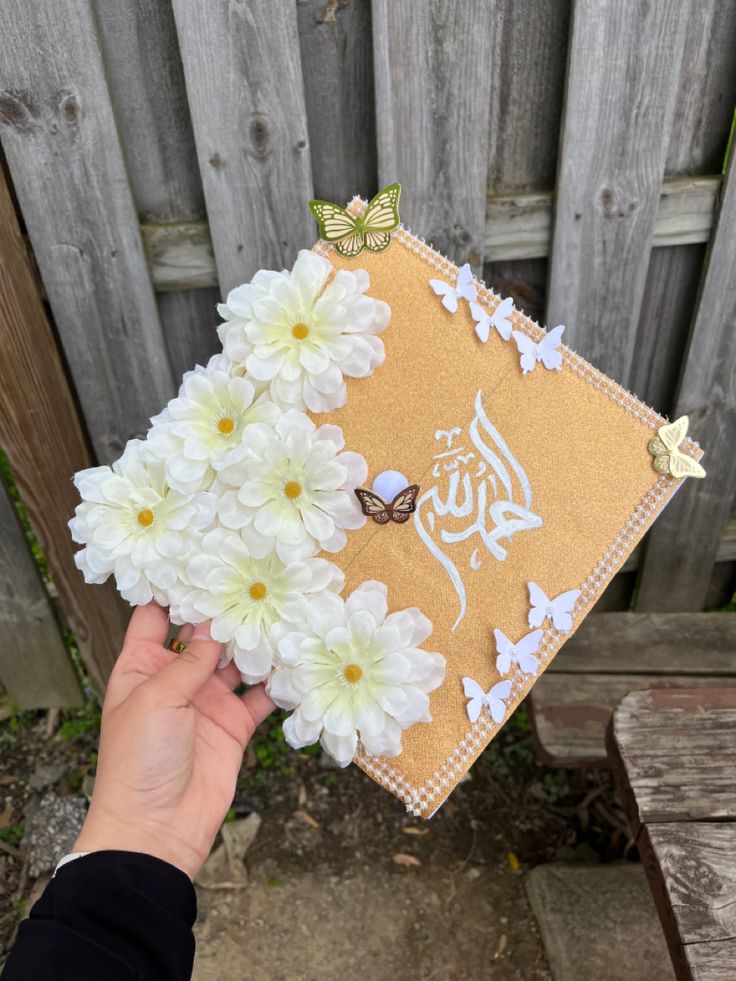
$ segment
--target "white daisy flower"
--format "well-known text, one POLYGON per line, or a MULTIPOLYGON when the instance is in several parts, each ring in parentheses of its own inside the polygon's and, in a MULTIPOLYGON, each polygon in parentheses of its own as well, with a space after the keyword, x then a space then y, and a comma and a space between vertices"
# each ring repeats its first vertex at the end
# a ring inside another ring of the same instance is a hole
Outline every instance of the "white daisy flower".
POLYGON ((210 631, 214 639, 228 645, 224 664, 233 658, 246 683, 254 684, 265 679, 271 670, 274 647, 270 637, 271 628, 279 622, 294 623, 304 619, 311 602, 342 588, 344 580, 342 572, 331 562, 316 557, 285 564, 275 554, 263 555, 257 542, 253 545, 246 529, 242 535, 218 527, 203 538, 200 552, 189 561, 185 575, 194 588, 177 603, 175 614, 180 621, 195 623, 205 619, 212 619, 210 631))
POLYGON ((229 453, 241 444, 244 428, 254 423, 273 424, 282 412, 263 395, 259 396, 249 378, 232 375, 226 368, 229 363, 215 356, 206 367, 199 366, 185 374, 177 397, 171 400, 161 414, 152 419, 153 428, 149 431, 147 442, 157 457, 165 463, 167 478, 170 485, 183 493, 199 490, 211 483, 215 470, 227 461, 229 453))
POLYGON ((154 458, 144 441, 134 440, 128 443, 122 456, 113 465, 85 469, 75 475, 74 482, 82 498, 69 525, 74 540, 86 546, 75 555, 75 561, 88 583, 103 583, 112 572, 124 598, 133 605, 142 605, 155 598, 164 604, 168 602, 167 591, 177 585, 181 563, 203 530, 211 525, 215 517, 217 500, 215 495, 205 492, 182 494, 167 483, 164 465, 154 458))
POLYGON ((290 272, 258 272, 251 282, 232 290, 218 311, 227 321, 217 329, 226 355, 235 362, 243 364, 253 378, 269 382, 272 398, 283 406, 320 412, 329 411, 345 404, 347 395, 344 377, 367 377, 384 361, 384 344, 376 335, 388 327, 391 311, 386 303, 365 295, 369 285, 369 275, 363 270, 335 272, 327 259, 303 249, 290 272))
POLYGON ((346 545, 345 531, 362 527, 366 521, 353 490, 367 479, 367 464, 358 453, 343 452, 344 438, 340 427, 332 425, 317 427, 306 414, 291 409, 282 415, 273 428, 256 425, 249 428, 246 440, 219 471, 220 480, 236 489, 223 494, 219 503, 220 520, 227 528, 249 527, 273 545, 284 562, 312 555, 320 549, 335 553, 346 545))
POLYGON ((279 707, 294 710, 284 723, 286 741, 296 749, 317 742, 343 767, 352 762, 360 743, 368 755, 397 756, 401 751, 401 731, 416 723, 430 721, 428 694, 442 683, 445 673, 445 657, 417 647, 431 634, 431 623, 418 609, 412 608, 387 615, 387 588, 382 582, 364 582, 344 601, 337 595, 325 594, 309 602, 306 621, 294 627, 284 623, 273 626, 272 639, 278 644, 274 671, 268 683, 268 692, 279 707))

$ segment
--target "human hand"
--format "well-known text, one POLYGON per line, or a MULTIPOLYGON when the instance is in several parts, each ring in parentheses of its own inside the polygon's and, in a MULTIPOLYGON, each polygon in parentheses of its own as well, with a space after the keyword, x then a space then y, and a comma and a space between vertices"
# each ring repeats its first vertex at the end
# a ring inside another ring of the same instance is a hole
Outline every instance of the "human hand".
POLYGON ((194 878, 206 859, 233 797, 244 750, 257 725, 275 708, 260 684, 239 697, 232 692, 241 680, 234 663, 217 670, 221 645, 210 638, 208 624, 182 627, 176 639, 187 644, 179 655, 164 646, 169 626, 167 612, 154 602, 133 612, 121 652, 109 680, 103 706, 97 772, 90 809, 73 851, 124 850, 148 853, 173 864, 194 878))

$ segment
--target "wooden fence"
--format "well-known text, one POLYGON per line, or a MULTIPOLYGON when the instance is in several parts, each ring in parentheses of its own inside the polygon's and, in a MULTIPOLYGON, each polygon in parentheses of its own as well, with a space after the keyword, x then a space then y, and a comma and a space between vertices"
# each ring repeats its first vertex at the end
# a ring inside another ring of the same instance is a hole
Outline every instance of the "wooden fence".
POLYGON ((261 267, 284 267, 316 236, 305 202, 314 195, 340 201, 397 179, 403 182, 402 218, 456 262, 470 261, 487 282, 537 319, 567 323, 569 344, 663 412, 690 415, 693 434, 707 449, 708 480, 687 484, 602 600, 610 609, 695 610, 728 597, 734 586, 736 542, 732 513, 736 482, 736 175, 724 162, 736 101, 736 6, 711 0, 183 0, 5 0, 0 13, 0 131, 8 178, 33 257, 28 256, 6 192, 2 206, 0 290, 0 438, 49 564, 59 599, 52 611, 9 506, 0 499, 0 622, 5 628, 0 677, 21 705, 67 704, 78 697, 56 624, 67 621, 75 632, 95 685, 101 686, 112 662, 126 614, 110 589, 83 586, 73 564, 65 523, 75 505, 70 473, 94 460, 109 463, 173 393, 180 373, 216 349, 214 302, 261 267), (36 263, 51 319, 39 297, 36 263))

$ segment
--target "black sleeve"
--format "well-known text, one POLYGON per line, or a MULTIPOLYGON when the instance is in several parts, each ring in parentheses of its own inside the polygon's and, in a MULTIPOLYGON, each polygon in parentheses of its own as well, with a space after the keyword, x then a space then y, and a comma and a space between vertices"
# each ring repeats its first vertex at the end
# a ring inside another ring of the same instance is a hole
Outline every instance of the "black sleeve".
POLYGON ((196 896, 191 882, 184 872, 159 859, 135 852, 101 851, 63 865, 34 906, 29 918, 20 925, 18 937, 2 975, 2 981, 159 981, 190 981, 194 956, 193 924, 196 917, 196 896))

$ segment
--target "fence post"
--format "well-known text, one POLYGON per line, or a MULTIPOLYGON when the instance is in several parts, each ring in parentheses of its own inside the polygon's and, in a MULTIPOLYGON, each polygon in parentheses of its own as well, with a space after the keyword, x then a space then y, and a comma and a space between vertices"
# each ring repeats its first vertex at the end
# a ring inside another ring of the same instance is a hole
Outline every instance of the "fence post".
POLYGON ((458 264, 469 262, 478 276, 482 273, 489 147, 492 66, 488 54, 494 50, 495 5, 484 0, 468 0, 461 4, 414 3, 409 0, 374 0, 372 7, 379 185, 396 180, 405 182, 406 192, 402 202, 402 220, 458 264))
POLYGON ((567 324, 566 342, 623 385, 629 386, 654 225, 664 171, 688 19, 684 5, 668 0, 653 4, 631 4, 623 17, 620 5, 610 0, 594 3, 574 0, 549 279, 547 322, 567 324))
POLYGON ((306 204, 312 193, 311 164, 295 4, 258 0, 236 4, 198 0, 174 0, 173 5, 221 292, 224 296, 230 289, 250 279, 259 268, 277 269, 293 264, 298 249, 312 246, 317 230, 306 204))
POLYGON ((0 680, 14 705, 21 709, 56 707, 76 707, 82 705, 82 695, 77 675, 66 649, 48 595, 45 590, 11 500, 4 487, 0 485, 0 634, 0 680))
POLYGON ((649 533, 639 583, 636 608, 643 611, 701 610, 703 606, 723 532, 736 491, 736 290, 736 152, 732 151, 718 216, 672 417, 689 414, 691 435, 701 443, 705 451, 704 464, 707 474, 705 480, 687 480, 649 533))
POLYGON ((107 464, 119 456, 129 438, 140 433, 174 392, 174 383, 125 166, 101 54, 92 6, 87 0, 5 0, 2 17, 3 40, 0 51, 0 131, 13 183, 98 462, 107 464))
POLYGON ((45 556, 60 599, 61 606, 78 643, 92 681, 98 693, 102 692, 115 658, 129 612, 110 583, 95 587, 85 585, 73 561, 74 549, 67 525, 78 499, 71 478, 74 472, 92 464, 50 325, 47 320, 5 180, 0 173, 0 390, 0 443, 4 446, 24 504, 45 556))

